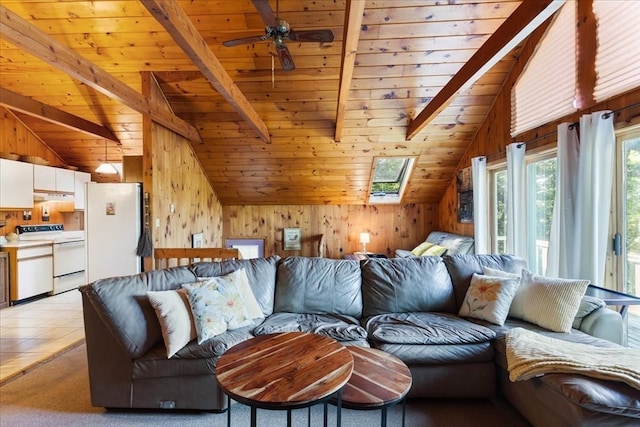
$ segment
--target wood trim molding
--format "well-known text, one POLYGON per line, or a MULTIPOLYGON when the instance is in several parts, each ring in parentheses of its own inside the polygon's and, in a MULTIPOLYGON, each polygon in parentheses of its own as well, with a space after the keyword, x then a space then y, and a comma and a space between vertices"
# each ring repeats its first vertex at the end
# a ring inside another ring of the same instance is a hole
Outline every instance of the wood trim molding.
POLYGON ((271 142, 268 128, 226 71, 184 11, 179 6, 176 2, 161 0, 142 0, 141 2, 156 19, 167 31, 178 45, 188 56, 212 85, 252 127, 263 141, 267 143, 271 142))
POLYGON ((451 103, 457 93, 469 87, 537 28, 548 19, 563 5, 565 1, 542 0, 544 1, 532 0, 524 2, 517 8, 453 77, 449 82, 410 123, 407 129, 406 139, 410 140, 418 133, 435 117, 451 103))
POLYGON ((152 102, 136 91, 98 66, 84 58, 68 47, 42 31, 5 7, 0 4, 0 33, 10 43, 81 82, 107 96, 140 113, 148 114, 157 122, 194 142, 201 142, 200 136, 196 128, 152 102))

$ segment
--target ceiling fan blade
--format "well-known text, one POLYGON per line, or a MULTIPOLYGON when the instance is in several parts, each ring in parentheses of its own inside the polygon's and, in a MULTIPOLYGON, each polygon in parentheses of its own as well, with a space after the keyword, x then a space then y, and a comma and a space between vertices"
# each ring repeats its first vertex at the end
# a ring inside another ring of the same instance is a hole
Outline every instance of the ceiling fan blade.
POLYGON ((276 26, 276 18, 271 8, 268 0, 252 0, 254 6, 260 15, 266 26, 267 27, 271 28, 276 26))
POLYGON ((295 31, 291 30, 288 35, 289 39, 293 41, 306 42, 330 42, 334 40, 334 36, 331 30, 317 30, 295 31))
POLYGON ((285 43, 276 43, 276 48, 281 65, 282 69, 285 71, 291 71, 295 69, 295 65, 293 61, 292 57, 285 43))
POLYGON ((261 41, 269 40, 269 38, 265 35, 260 35, 258 36, 252 36, 241 38, 236 39, 228 40, 222 43, 225 47, 231 47, 243 44, 261 41))

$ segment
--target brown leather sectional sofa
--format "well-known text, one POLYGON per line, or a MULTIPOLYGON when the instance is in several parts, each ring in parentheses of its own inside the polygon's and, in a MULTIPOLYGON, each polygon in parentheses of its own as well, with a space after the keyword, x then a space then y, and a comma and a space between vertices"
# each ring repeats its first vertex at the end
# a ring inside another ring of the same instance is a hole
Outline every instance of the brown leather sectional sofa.
POLYGON ((525 265, 524 260, 508 255, 457 255, 453 256, 383 259, 356 261, 298 257, 224 261, 220 263, 197 263, 190 266, 151 271, 137 275, 100 280, 81 288, 83 302, 92 404, 109 408, 173 408, 220 411, 225 409, 226 401, 215 380, 215 367, 218 357, 228 348, 255 335, 294 330, 325 334, 347 345, 373 346, 394 354, 406 362, 412 371, 413 383, 409 396, 419 398, 470 398, 502 396, 535 426, 595 425, 626 425, 640 421, 640 392, 624 384, 576 375, 554 374, 519 382, 510 382, 506 368, 504 336, 510 328, 522 327, 561 339, 607 347, 618 347, 614 342, 589 335, 584 331, 605 330, 614 340, 622 334, 620 314, 592 301, 585 302, 570 334, 551 332, 520 320, 508 319, 503 326, 460 318, 457 314, 473 274, 482 272, 484 266, 518 273, 525 265), (171 358, 167 358, 157 317, 146 296, 146 292, 176 289, 201 277, 221 276, 241 268, 245 269, 253 292, 266 318, 251 326, 226 332, 198 345, 195 339, 171 358), (398 337, 398 327, 405 331, 398 337))

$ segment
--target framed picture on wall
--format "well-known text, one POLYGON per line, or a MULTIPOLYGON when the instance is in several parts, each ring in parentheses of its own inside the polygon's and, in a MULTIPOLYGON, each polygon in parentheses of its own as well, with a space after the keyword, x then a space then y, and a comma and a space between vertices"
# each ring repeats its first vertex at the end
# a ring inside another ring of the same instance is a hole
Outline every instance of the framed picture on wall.
POLYGON ((284 250, 301 250, 301 228, 284 228, 283 235, 283 242, 284 250))
POLYGON ((473 223, 473 188, 471 167, 459 170, 456 176, 457 192, 458 197, 457 204, 457 217, 459 223, 473 223))

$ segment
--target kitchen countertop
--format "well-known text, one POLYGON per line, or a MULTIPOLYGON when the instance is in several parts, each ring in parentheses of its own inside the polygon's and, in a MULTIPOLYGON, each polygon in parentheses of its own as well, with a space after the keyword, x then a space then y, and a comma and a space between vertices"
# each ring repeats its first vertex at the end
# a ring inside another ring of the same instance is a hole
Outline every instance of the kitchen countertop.
POLYGON ((23 241, 9 242, 4 238, 0 238, 0 248, 24 248, 40 246, 52 245, 52 242, 49 240, 45 240, 23 241))

